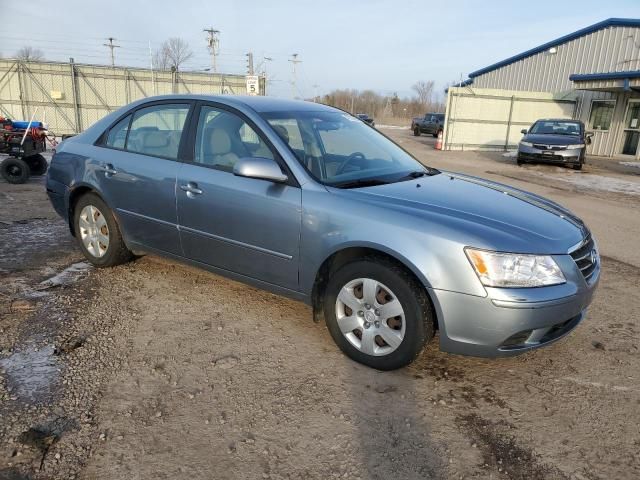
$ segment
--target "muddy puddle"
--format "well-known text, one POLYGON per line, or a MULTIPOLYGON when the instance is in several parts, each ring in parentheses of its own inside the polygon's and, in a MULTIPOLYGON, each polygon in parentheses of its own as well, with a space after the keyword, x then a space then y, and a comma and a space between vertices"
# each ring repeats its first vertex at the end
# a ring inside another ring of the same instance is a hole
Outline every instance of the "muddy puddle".
POLYGON ((47 264, 53 254, 71 251, 74 246, 74 240, 70 233, 67 225, 61 220, 54 221, 45 219, 30 219, 30 220, 8 223, 0 223, 0 243, 3 247, 0 251, 0 274, 23 270, 28 267, 35 267, 47 264))
POLYGON ((30 346, 23 350, 15 352, 9 356, 0 360, 0 372, 5 378, 7 388, 12 398, 32 403, 36 403, 50 397, 59 375, 60 367, 59 359, 54 353, 54 345, 48 345, 40 348, 30 346))

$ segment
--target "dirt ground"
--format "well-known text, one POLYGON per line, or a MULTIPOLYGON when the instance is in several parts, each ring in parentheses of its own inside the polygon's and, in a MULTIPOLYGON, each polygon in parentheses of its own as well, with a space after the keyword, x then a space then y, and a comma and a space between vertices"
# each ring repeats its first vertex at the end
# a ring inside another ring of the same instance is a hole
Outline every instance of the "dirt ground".
POLYGON ((354 363, 338 352, 323 324, 314 324, 309 307, 193 268, 151 256, 117 268, 97 271, 85 264, 66 227, 48 205, 42 177, 20 186, 0 184, 0 479, 333 479, 640 479, 640 363, 640 177, 608 168, 600 159, 579 172, 548 166, 517 167, 513 158, 492 153, 434 152, 432 138, 411 136, 407 129, 385 131, 430 166, 488 177, 548 196, 574 210, 588 222, 598 240, 603 257, 602 282, 585 322, 567 338, 551 346, 514 358, 491 361, 439 353, 436 338, 412 366, 395 372, 379 372, 354 363))

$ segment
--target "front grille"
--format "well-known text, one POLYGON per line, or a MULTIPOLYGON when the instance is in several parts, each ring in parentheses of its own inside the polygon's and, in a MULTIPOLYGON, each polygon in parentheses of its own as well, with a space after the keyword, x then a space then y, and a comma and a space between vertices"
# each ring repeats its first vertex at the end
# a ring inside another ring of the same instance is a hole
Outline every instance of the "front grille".
POLYGON ((534 148, 541 150, 565 150, 568 148, 564 145, 557 145, 537 144, 533 144, 534 148))
POLYGON ((570 253, 586 280, 589 280, 593 275, 597 269, 598 255, 591 252, 595 252, 595 243, 590 233, 588 233, 581 245, 570 253))

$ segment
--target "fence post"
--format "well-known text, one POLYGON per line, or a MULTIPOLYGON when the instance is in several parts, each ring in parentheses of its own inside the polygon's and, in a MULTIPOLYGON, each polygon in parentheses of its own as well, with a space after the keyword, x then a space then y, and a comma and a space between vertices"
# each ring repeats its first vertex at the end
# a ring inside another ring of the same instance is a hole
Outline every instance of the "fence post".
POLYGON ((447 93, 447 105, 445 110, 446 114, 445 119, 445 127, 444 131, 445 135, 443 141, 443 150, 448 150, 447 146, 450 139, 450 132, 453 126, 453 122, 456 120, 452 118, 452 99, 455 93, 450 89, 454 87, 450 87, 447 93))
POLYGON ((19 89, 19 95, 21 107, 22 119, 27 118, 25 107, 25 101, 24 97, 25 93, 23 86, 23 81, 22 62, 18 61, 17 62, 18 83, 19 89))
POLYGON ((177 74, 176 69, 173 65, 171 68, 171 90, 174 95, 176 92, 176 76, 177 74))
POLYGON ((80 133, 82 127, 81 123, 77 93, 77 87, 75 67, 73 58, 69 58, 70 68, 70 75, 72 90, 72 98, 74 111, 75 127, 75 133, 80 133))
POLYGON ((130 86, 129 75, 129 71, 126 67, 124 70, 125 80, 125 90, 126 104, 129 104, 131 101, 130 86))
POLYGON ((506 135, 504 147, 504 151, 507 151, 508 149, 509 140, 511 124, 512 122, 512 118, 513 108, 515 100, 515 95, 511 95, 509 115, 507 125, 506 135))

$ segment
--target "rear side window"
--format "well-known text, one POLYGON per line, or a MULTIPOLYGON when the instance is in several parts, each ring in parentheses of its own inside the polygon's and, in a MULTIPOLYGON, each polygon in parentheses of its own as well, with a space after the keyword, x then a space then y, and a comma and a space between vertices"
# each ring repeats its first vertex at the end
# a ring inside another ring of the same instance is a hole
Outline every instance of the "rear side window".
POLYGON ((106 145, 113 148, 124 149, 129 125, 131 119, 131 115, 128 115, 110 129, 107 138, 105 142, 106 145))
POLYGON ((126 143, 126 150, 137 153, 173 159, 177 159, 179 146, 182 133, 189 109, 189 104, 163 104, 140 109, 134 113, 126 143))

